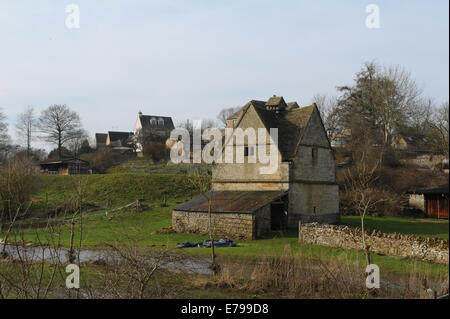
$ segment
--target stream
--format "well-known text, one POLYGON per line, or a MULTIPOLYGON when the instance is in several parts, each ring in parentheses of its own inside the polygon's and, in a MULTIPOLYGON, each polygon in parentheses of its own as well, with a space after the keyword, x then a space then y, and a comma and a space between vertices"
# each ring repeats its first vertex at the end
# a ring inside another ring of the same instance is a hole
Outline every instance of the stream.
MULTIPOLYGON (((26 247, 11 245, 7 245, 5 250, 9 257, 15 260, 19 260, 23 259, 28 260, 39 261, 44 260, 50 262, 58 262, 64 264, 68 262, 69 249, 63 248, 33 247, 35 246, 26 247)), ((166 270, 188 272, 203 275, 207 275, 212 273, 209 267, 211 263, 209 259, 196 257, 184 256, 182 258, 168 255, 164 259, 160 261, 160 267, 166 270)), ((83 249, 79 251, 75 249, 76 262, 84 263, 93 262, 108 263, 111 259, 122 258, 117 254, 109 251, 101 250, 87 250, 83 249)), ((156 258, 149 257, 147 262, 151 263, 156 262, 156 258)), ((3 251, 4 244, 0 243, 0 252, 3 251)))

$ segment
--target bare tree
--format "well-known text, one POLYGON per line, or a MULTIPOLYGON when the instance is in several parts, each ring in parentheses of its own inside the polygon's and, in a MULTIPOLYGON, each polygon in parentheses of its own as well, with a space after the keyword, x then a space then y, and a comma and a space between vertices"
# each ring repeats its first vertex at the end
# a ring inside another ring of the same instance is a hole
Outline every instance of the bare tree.
POLYGON ((84 130, 80 130, 79 135, 74 137, 74 138, 67 143, 68 144, 68 148, 72 154, 73 153, 77 158, 80 153, 80 150, 83 144, 86 140, 89 140, 89 136, 88 132, 84 130))
POLYGON ((36 130, 37 122, 33 107, 29 106, 25 111, 18 116, 16 124, 16 129, 17 135, 21 141, 26 145, 27 155, 30 156, 32 148, 32 142, 34 139, 34 134, 36 130))
POLYGON ((435 130, 437 138, 438 144, 440 146, 440 150, 448 159, 449 153, 449 102, 447 101, 440 106, 434 113, 431 122, 431 127, 435 130))
POLYGON ((204 198, 208 201, 208 224, 209 234, 211 245, 211 264, 210 268, 213 270, 214 274, 218 274, 220 271, 220 267, 216 261, 215 247, 214 236, 213 221, 212 223, 213 215, 212 211, 213 207, 213 202, 214 192, 212 188, 211 177, 208 175, 202 174, 199 169, 196 173, 189 175, 188 183, 195 189, 199 190, 204 198))
POLYGON ((9 154, 10 148, 10 141, 8 133, 8 126, 6 122, 6 117, 3 113, 1 107, 0 110, 0 165, 7 157, 8 152, 9 154))
POLYGON ((44 140, 49 143, 57 145, 59 156, 62 159, 62 149, 64 145, 80 137, 83 131, 80 118, 78 114, 70 109, 65 105, 53 105, 43 111, 39 119, 39 128, 43 135, 44 140))
POLYGON ((6 122, 6 117, 3 113, 1 107, 0 109, 0 148, 1 146, 1 145, 6 144, 9 142, 9 138, 7 128, 8 130, 8 126, 6 122))
POLYGON ((242 107, 236 107, 232 108, 228 108, 222 109, 217 117, 221 125, 226 126, 227 119, 232 115, 238 111, 242 107))
POLYGON ((338 100, 336 96, 329 96, 325 94, 318 93, 313 96, 313 102, 316 103, 326 130, 329 137, 331 137, 339 131, 338 105, 338 100))
POLYGON ((368 266, 370 263, 370 247, 367 245, 365 235, 365 218, 370 211, 378 204, 385 200, 378 198, 375 186, 378 179, 377 171, 381 166, 383 155, 381 151, 376 158, 373 153, 369 143, 360 152, 360 157, 352 169, 348 168, 345 173, 345 192, 352 208, 358 212, 361 220, 362 240, 362 247, 366 254, 366 259, 368 266))

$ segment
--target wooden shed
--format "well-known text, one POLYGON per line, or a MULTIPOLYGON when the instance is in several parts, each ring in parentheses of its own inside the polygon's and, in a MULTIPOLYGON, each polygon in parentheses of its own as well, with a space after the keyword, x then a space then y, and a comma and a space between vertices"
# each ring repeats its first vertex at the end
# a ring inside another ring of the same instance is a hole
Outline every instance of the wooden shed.
POLYGON ((71 175, 90 174, 92 173, 89 162, 74 158, 69 158, 71 159, 66 159, 54 161, 48 161, 40 163, 40 175, 71 175))
POLYGON ((437 188, 416 190, 410 193, 410 195, 423 195, 424 199, 424 204, 425 212, 428 217, 442 219, 448 219, 449 215, 449 185, 445 185, 437 188))

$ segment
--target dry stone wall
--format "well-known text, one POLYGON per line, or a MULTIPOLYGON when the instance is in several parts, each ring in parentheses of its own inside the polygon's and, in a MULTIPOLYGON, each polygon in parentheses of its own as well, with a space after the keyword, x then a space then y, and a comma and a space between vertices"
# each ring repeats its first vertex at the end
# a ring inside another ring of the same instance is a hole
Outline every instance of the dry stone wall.
MULTIPOLYGON (((231 239, 252 240, 256 238, 255 229, 255 215, 251 214, 213 213, 211 216, 211 223, 214 236, 223 236, 231 239)), ((176 232, 187 233, 196 233, 209 234, 209 214, 204 212, 173 211, 172 218, 172 227, 176 232)))
MULTIPOLYGON (((366 242, 370 247, 370 251, 379 254, 397 257, 410 258, 419 259, 419 260, 445 264, 449 264, 449 241, 435 238, 422 238, 409 235, 395 234, 387 234, 380 231, 366 231, 366 242)), ((351 228, 347 226, 321 225, 316 223, 308 224, 299 223, 299 242, 330 247, 362 250, 362 231, 358 228, 351 228)))

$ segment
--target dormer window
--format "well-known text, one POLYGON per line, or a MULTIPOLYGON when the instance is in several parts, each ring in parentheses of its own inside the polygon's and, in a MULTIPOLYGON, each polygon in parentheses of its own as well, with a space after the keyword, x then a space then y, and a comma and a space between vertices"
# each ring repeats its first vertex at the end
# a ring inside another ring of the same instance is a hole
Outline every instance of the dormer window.
POLYGON ((155 118, 153 118, 150 120, 150 124, 153 126, 156 126, 157 124, 157 122, 155 118))
POLYGON ((160 126, 164 126, 164 121, 161 117, 158 121, 158 125, 160 126))

